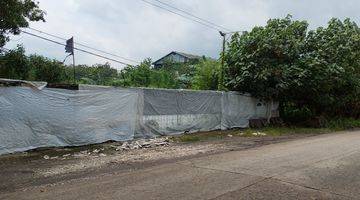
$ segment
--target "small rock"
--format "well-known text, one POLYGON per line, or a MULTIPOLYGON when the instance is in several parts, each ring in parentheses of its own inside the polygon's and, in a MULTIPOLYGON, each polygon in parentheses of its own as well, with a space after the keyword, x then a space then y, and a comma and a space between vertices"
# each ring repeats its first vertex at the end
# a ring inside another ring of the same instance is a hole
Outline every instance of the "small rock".
POLYGON ((145 142, 141 144, 143 148, 147 148, 151 147, 151 143, 149 142, 145 142))
POLYGON ((254 136, 266 136, 266 133, 259 132, 255 132, 251 134, 254 136))
POLYGON ((158 142, 154 144, 157 146, 168 146, 168 143, 166 142, 158 142))
POLYGON ((66 154, 62 155, 62 157, 67 157, 71 155, 72 154, 66 154))
POLYGON ((106 154, 102 153, 100 153, 99 156, 102 157, 106 157, 106 154))
POLYGON ((97 149, 95 149, 94 151, 93 149, 93 153, 99 153, 101 151, 97 149))
POLYGON ((121 148, 129 148, 129 146, 128 142, 124 142, 121 146, 121 148))
POLYGON ((83 150, 85 151, 80 151, 81 154, 88 154, 89 153, 88 150, 83 150))
POLYGON ((134 143, 140 148, 142 148, 142 145, 137 141, 134 143))
POLYGON ((58 156, 54 156, 56 157, 52 157, 49 159, 58 159, 58 156))
POLYGON ((47 160, 51 158, 47 155, 44 155, 43 158, 47 160))
POLYGON ((226 135, 229 137, 233 137, 234 136, 230 134, 226 135))

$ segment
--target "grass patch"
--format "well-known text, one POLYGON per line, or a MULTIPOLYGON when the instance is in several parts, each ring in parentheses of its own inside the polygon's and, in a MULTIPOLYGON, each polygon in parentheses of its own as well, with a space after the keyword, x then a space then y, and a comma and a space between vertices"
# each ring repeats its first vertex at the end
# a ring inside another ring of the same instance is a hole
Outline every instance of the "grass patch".
POLYGON ((206 141, 217 140, 234 137, 257 137, 270 136, 274 137, 286 135, 303 134, 323 134, 332 132, 337 131, 347 130, 356 128, 360 128, 360 120, 353 119, 349 118, 340 118, 338 119, 331 119, 326 121, 325 128, 315 128, 292 126, 276 127, 272 126, 256 129, 252 128, 222 131, 218 131, 202 132, 190 134, 175 136, 171 138, 174 142, 180 142, 189 143, 193 142, 206 141))
POLYGON ((191 142, 206 141, 224 139, 222 138, 228 137, 229 134, 232 134, 236 131, 232 130, 227 130, 229 131, 217 131, 201 132, 183 135, 174 136, 170 139, 175 142, 191 142))
POLYGON ((170 139, 175 142, 189 143, 203 141, 219 140, 222 139, 236 137, 259 137, 270 136, 274 137, 279 136, 295 134, 322 134, 331 132, 333 130, 326 128, 314 128, 292 127, 266 127, 262 128, 256 129, 251 128, 247 129, 238 129, 222 131, 218 131, 202 132, 190 134, 174 136, 170 139))
POLYGON ((196 142, 200 141, 200 137, 194 134, 190 134, 192 135, 183 135, 176 137, 172 137, 172 140, 178 142, 196 142))
POLYGON ((326 127, 330 128, 331 130, 338 131, 352 129, 356 128, 360 128, 360 119, 348 118, 336 118, 338 119, 333 119, 327 120, 326 125, 326 127))
POLYGON ((294 134, 322 134, 326 133, 331 132, 331 130, 327 128, 313 128, 295 127, 263 127, 265 128, 255 129, 247 129, 242 132, 244 133, 240 133, 240 135, 248 137, 260 135, 258 136, 262 136, 262 134, 266 134, 268 136, 278 136, 294 134), (256 134, 256 133, 260 133, 261 134, 256 134))

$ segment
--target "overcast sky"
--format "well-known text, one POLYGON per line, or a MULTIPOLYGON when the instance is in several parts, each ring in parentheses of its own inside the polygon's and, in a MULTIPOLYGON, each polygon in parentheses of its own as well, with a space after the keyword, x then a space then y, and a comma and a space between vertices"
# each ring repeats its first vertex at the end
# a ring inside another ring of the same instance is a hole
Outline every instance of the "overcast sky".
MULTIPOLYGON (((217 31, 188 20, 147 4, 140 0, 40 0, 40 7, 47 12, 45 23, 39 22, 31 23, 31 27, 68 38, 74 35, 75 41, 89 45, 121 56, 140 61, 149 57, 155 60, 172 51, 179 51, 218 58, 221 47, 221 38, 217 31)), ((273 18, 284 17, 288 14, 293 15, 294 19, 308 20, 311 28, 325 25, 330 18, 335 17, 343 19, 349 17, 360 25, 360 0, 354 0, 224 0, 161 0, 234 31, 249 30, 256 25, 264 25, 268 19, 273 18)), ((41 40, 27 35, 12 37, 12 41, 7 44, 6 48, 12 48, 22 43, 25 47, 28 54, 34 53, 61 60, 65 58, 64 47, 41 40)), ((85 54, 80 52, 76 52, 76 59, 78 64, 86 64, 105 63, 106 60, 85 54)), ((114 68, 122 69, 122 65, 115 63, 111 63, 114 68)), ((147 0, 155 3, 155 0, 147 0)))

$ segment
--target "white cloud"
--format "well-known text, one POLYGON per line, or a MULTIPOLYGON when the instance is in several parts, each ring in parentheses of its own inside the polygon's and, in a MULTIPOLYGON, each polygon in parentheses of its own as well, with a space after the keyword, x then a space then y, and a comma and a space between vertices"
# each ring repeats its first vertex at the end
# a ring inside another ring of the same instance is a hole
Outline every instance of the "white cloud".
MULTIPOLYGON (((139 0, 65 0, 61 1, 49 0, 40 0, 40 7, 47 11, 46 23, 32 23, 31 26, 67 38, 74 36, 75 41, 126 57, 140 61, 149 56, 155 60, 173 50, 209 56, 217 58, 221 48, 221 39, 217 31, 211 29, 149 5, 139 0)), ((322 26, 332 17, 344 18, 349 17, 358 23, 360 18, 357 9, 360 5, 357 0, 347 0, 341 2, 334 0, 321 0, 317 1, 303 0, 296 0, 292 1, 286 0, 194 0, 190 1, 180 0, 162 0, 215 23, 226 27, 232 30, 248 30, 257 25, 264 25, 269 18, 283 17, 290 13, 297 19, 309 20, 311 27, 322 26)), ((15 37, 6 47, 11 48, 19 43, 23 43, 28 53, 35 53, 61 60, 65 57, 64 47, 25 35, 15 37)), ((76 58, 79 64, 87 64, 104 63, 106 60, 78 52, 76 58)), ((114 67, 121 68, 120 64, 112 63, 114 67)))

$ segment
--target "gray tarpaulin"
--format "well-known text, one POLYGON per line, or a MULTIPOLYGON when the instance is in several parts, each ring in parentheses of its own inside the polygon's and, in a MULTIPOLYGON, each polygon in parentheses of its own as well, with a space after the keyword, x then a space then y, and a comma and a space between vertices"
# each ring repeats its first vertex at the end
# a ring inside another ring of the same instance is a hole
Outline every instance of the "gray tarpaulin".
POLYGON ((267 117, 269 112, 273 113, 273 118, 277 116, 277 104, 267 104, 249 96, 233 92, 197 91, 135 88, 129 89, 80 85, 78 91, 70 90, 45 88, 41 90, 36 87, 27 87, 23 86, 13 87, 0 87, 0 154, 26 150, 40 147, 61 146, 73 146, 99 143, 109 140, 123 141, 132 139, 136 137, 152 137, 158 135, 170 135, 190 132, 205 131, 238 127, 247 127, 250 119, 267 117))
POLYGON ((137 107, 137 93, 129 91, 123 90, 120 93, 115 90, 101 91, 90 91, 84 90, 76 91, 57 89, 48 89, 38 90, 27 87, 0 87, 0 154, 31 149, 39 147, 60 146, 72 146, 99 143, 110 140, 129 140, 133 139, 136 123, 137 107))
POLYGON ((220 129, 221 117, 221 92, 203 91, 175 90, 145 89, 142 89, 144 102, 143 113, 143 125, 145 130, 154 134, 169 135, 177 134, 185 132, 193 132, 220 129))

